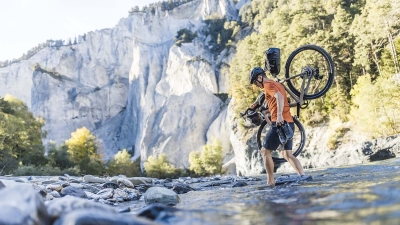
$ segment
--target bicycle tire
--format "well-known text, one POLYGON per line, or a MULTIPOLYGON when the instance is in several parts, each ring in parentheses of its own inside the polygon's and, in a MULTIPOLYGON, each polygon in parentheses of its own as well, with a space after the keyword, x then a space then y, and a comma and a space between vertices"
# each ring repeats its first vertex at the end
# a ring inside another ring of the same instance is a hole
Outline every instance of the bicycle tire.
MULTIPOLYGON (((297 148, 293 150, 292 151, 294 156, 297 157, 302 151, 305 145, 306 139, 306 134, 303 126, 299 120, 295 117, 293 117, 294 122, 295 126, 295 134, 293 138, 293 148, 297 148), (300 141, 296 142, 296 138, 300 137, 300 141)), ((268 123, 264 120, 261 124, 258 130, 257 135, 257 144, 260 151, 262 147, 263 136, 262 138, 262 136, 268 131, 269 127, 268 123)), ((273 161, 276 163, 281 163, 288 162, 282 157, 280 157, 272 156, 273 161)), ((276 150, 272 152, 274 153, 275 151, 275 155, 278 150, 276 150)), ((278 148, 283 148, 281 144, 278 148)))
POLYGON ((305 68, 312 68, 316 67, 319 71, 323 66, 322 76, 315 76, 311 78, 310 87, 317 89, 315 93, 310 93, 304 94, 303 100, 309 100, 318 98, 324 95, 330 88, 333 82, 334 76, 334 64, 332 59, 330 55, 322 48, 318 46, 314 45, 305 45, 298 48, 291 53, 288 58, 285 67, 285 77, 287 79, 287 85, 292 92, 297 96, 300 97, 301 83, 304 77, 302 76, 290 79, 289 78, 294 75, 299 74, 305 70, 305 68), (318 56, 322 56, 321 61, 317 60, 313 63, 305 62, 304 61, 310 60, 318 56), (321 79, 325 83, 321 89, 319 87, 321 79), (306 51, 313 54, 309 56, 305 53, 306 51), (305 57, 301 58, 303 57, 300 55, 304 53, 305 57), (318 53, 317 55, 313 55, 314 53, 318 53), (296 62, 297 59, 300 62, 296 62))

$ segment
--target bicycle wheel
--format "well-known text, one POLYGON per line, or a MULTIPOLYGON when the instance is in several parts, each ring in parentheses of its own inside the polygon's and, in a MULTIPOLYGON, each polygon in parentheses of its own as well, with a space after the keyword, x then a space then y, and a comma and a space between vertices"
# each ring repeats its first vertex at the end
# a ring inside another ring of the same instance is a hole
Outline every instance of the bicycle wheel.
POLYGON ((306 45, 298 48, 290 54, 285 66, 285 76, 288 87, 296 96, 299 96, 302 88, 303 79, 306 79, 304 89, 308 86, 307 93, 304 93, 303 99, 308 100, 319 98, 327 92, 333 83, 334 75, 334 64, 332 59, 328 53, 321 47, 314 45, 306 45), (296 77, 292 77, 300 74, 304 74, 296 77))
MULTIPOLYGON (((305 145, 306 140, 306 136, 304 128, 300 122, 296 117, 293 117, 295 126, 293 140, 293 145, 292 152, 295 157, 297 157, 302 151, 305 145)), ((262 143, 266 134, 270 128, 270 127, 266 121, 264 120, 260 126, 257 133, 257 144, 260 151, 262 147, 262 143)), ((278 149, 274 151, 272 151, 272 157, 274 162, 277 163, 281 163, 286 162, 286 161, 283 156, 282 152, 283 150, 283 146, 279 145, 278 149)))

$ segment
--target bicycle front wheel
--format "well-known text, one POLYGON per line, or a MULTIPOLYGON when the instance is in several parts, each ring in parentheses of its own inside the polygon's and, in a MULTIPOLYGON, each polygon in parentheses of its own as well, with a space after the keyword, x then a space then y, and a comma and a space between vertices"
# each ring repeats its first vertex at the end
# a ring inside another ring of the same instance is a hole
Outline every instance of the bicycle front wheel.
POLYGON ((330 55, 321 47, 314 45, 304 45, 293 51, 288 58, 285 67, 285 76, 288 87, 295 95, 299 97, 303 88, 304 94, 303 99, 308 100, 319 98, 327 92, 333 83, 334 75, 334 64, 330 55))
MULTIPOLYGON (((293 117, 295 127, 294 131, 292 152, 295 157, 297 157, 302 151, 305 145, 306 140, 306 136, 304 128, 300 122, 296 117, 293 117)), ((266 134, 270 128, 270 125, 264 120, 260 126, 257 133, 257 144, 260 151, 262 147, 262 144, 266 135, 266 134)), ((274 151, 272 151, 272 158, 275 163, 282 163, 286 162, 286 161, 283 156, 282 151, 284 151, 283 146, 279 145, 278 149, 274 151)))

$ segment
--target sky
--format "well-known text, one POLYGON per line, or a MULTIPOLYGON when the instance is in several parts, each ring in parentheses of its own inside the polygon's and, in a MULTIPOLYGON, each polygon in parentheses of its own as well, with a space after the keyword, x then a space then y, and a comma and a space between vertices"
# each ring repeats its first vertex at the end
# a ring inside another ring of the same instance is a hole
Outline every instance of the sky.
POLYGON ((137 6, 141 7, 150 3, 162 0, 0 0, 0 61, 9 60, 20 57, 29 50, 41 43, 45 42, 49 39, 57 40, 60 39, 67 40, 91 31, 114 27, 120 19, 128 16, 128 12, 132 7, 137 6))

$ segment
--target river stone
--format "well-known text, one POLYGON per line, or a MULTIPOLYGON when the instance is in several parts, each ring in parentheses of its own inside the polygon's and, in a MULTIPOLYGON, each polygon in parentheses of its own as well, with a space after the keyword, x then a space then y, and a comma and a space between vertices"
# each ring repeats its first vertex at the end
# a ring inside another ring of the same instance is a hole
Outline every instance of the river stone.
POLYGON ((66 181, 69 179, 67 177, 59 176, 58 179, 62 181, 66 181))
POLYGON ((83 184, 83 189, 84 187, 85 191, 88 191, 92 193, 96 194, 101 190, 97 188, 92 186, 92 185, 83 184))
POLYGON ((70 186, 81 189, 83 189, 83 185, 78 183, 70 183, 70 186))
POLYGON ((3 184, 4 183, 0 181, 0 189, 7 187, 3 184))
POLYGON ((235 182, 232 187, 241 187, 249 185, 245 182, 239 181, 237 182, 235 182))
POLYGON ((59 181, 59 177, 54 177, 50 178, 50 180, 55 182, 59 181))
POLYGON ((181 201, 178 195, 174 192, 170 190, 163 187, 152 187, 148 189, 144 195, 144 199, 146 204, 150 204, 159 203, 167 205, 174 205, 180 202, 182 202, 181 201))
POLYGON ((117 180, 121 177, 112 177, 108 179, 108 183, 109 182, 117 183, 117 180))
POLYGON ((65 196, 68 195, 77 197, 82 198, 86 198, 87 196, 85 192, 81 189, 71 186, 67 187, 66 187, 62 189, 61 194, 65 196))
POLYGON ((18 185, 11 188, 9 187, 0 189, 0 224, 49 224, 47 211, 45 206, 40 195, 31 187, 18 185))
POLYGON ((103 184, 102 187, 105 188, 110 188, 115 189, 119 188, 119 185, 117 183, 113 182, 107 182, 103 184))
POLYGON ((94 175, 86 175, 83 177, 83 181, 87 183, 105 183, 106 181, 107 180, 97 177, 92 176, 94 175))
POLYGON ((172 189, 172 191, 176 192, 177 194, 181 194, 186 193, 190 191, 194 191, 196 189, 194 189, 188 185, 184 184, 175 184, 172 189))
POLYGON ((19 177, 13 180, 16 182, 23 183, 30 183, 30 181, 28 181, 28 179, 21 177, 19 177))
POLYGON ((59 198, 62 196, 58 193, 60 192, 54 191, 53 191, 49 193, 51 195, 55 198, 59 198))
POLYGON ((201 186, 203 187, 208 187, 219 186, 222 184, 219 182, 214 181, 203 185, 201 186))
POLYGON ((62 215, 68 214, 68 213, 76 210, 81 211, 92 210, 97 211, 95 215, 99 215, 103 213, 116 213, 115 209, 111 207, 97 202, 85 200, 85 199, 75 197, 71 196, 66 196, 62 198, 55 199, 52 201, 47 202, 47 211, 52 220, 53 221, 57 219, 62 215))
POLYGON ((132 182, 125 178, 120 178, 117 180, 117 184, 124 187, 133 188, 134 186, 132 182))
POLYGON ((86 194, 88 199, 93 199, 97 200, 100 199, 100 196, 96 194, 86 191, 85 192, 86 194))
POLYGON ((41 182, 42 185, 46 185, 55 183, 55 181, 50 180, 46 180, 41 182))
POLYGON ((54 196, 49 194, 47 194, 44 199, 46 201, 50 201, 54 199, 54 196))
POLYGON ((128 194, 128 198, 124 200, 138 200, 140 197, 140 192, 138 190, 129 188, 124 188, 123 190, 128 194))
POLYGON ((144 193, 152 186, 149 186, 141 184, 142 185, 136 186, 135 190, 136 189, 142 193, 144 193))
POLYGON ((69 182, 70 184, 75 183, 79 184, 82 183, 78 180, 74 179, 69 179, 69 182))
POLYGON ((62 216, 56 221, 55 221, 54 225, 72 225, 70 224, 79 225, 95 224, 114 225, 127 225, 131 224, 140 225, 150 225, 154 224, 153 222, 143 218, 138 218, 132 215, 126 214, 120 214, 116 213, 104 212, 99 213, 99 211, 93 210, 80 210, 78 211, 74 211, 62 216))
POLYGON ((124 208, 120 209, 119 208, 118 213, 124 213, 131 212, 131 211, 130 207, 126 207, 124 208))
POLYGON ((133 177, 129 178, 126 178, 131 182, 132 182, 133 185, 138 185, 143 184, 148 185, 152 184, 153 180, 152 178, 142 177, 133 177))
POLYGON ((61 191, 62 189, 62 185, 58 183, 52 183, 54 184, 50 184, 46 186, 47 191, 48 190, 57 191, 61 191))
POLYGON ((121 198, 124 200, 129 200, 129 196, 128 193, 120 189, 115 189, 113 195, 113 197, 114 199, 121 198))
POLYGON ((167 188, 173 188, 174 184, 172 183, 164 183, 163 186, 167 188))
POLYGON ((163 221, 164 219, 173 216, 171 217, 175 216, 172 214, 177 211, 179 211, 177 209, 169 206, 167 206, 160 204, 155 204, 148 206, 141 210, 140 211, 137 215, 138 217, 142 217, 147 218, 153 220, 159 221, 163 221))
POLYGON ((114 189, 110 188, 106 188, 108 189, 104 189, 98 192, 97 194, 97 196, 98 194, 101 199, 105 199, 112 198, 114 189))
POLYGON ((111 200, 99 199, 99 202, 107 205, 115 206, 114 202, 109 201, 111 200))
POLYGON ((387 159, 394 158, 397 156, 394 153, 389 150, 389 148, 385 148, 387 149, 383 149, 379 150, 373 154, 371 155, 370 155, 369 159, 371 162, 374 161, 384 160, 387 159))

